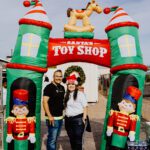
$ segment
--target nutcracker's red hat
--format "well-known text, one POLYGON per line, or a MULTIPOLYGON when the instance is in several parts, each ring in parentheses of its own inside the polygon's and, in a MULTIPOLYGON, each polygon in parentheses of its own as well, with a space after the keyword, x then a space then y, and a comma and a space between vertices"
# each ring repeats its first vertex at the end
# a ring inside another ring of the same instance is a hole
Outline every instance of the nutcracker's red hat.
POLYGON ((27 105, 28 103, 29 92, 27 90, 23 89, 16 89, 18 90, 14 90, 13 93, 13 101, 15 105, 27 105))
POLYGON ((78 83, 76 76, 74 74, 72 75, 67 77, 66 80, 66 84, 72 83, 73 84, 77 85, 78 83))
POLYGON ((132 103, 136 103, 140 97, 142 93, 141 92, 138 88, 133 86, 129 86, 126 90, 126 92, 123 98, 124 98, 131 101, 132 103))

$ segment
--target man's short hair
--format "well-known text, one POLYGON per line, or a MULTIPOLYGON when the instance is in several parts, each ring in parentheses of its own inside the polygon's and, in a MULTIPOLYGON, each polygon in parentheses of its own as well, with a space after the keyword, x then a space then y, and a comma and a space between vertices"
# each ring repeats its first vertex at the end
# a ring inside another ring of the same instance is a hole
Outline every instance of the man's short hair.
POLYGON ((54 71, 53 75, 54 77, 55 73, 59 72, 62 73, 62 72, 59 68, 58 70, 54 71))
POLYGON ((59 70, 54 71, 53 75, 56 75, 54 74, 58 72, 62 73, 62 70, 58 69, 59 70))

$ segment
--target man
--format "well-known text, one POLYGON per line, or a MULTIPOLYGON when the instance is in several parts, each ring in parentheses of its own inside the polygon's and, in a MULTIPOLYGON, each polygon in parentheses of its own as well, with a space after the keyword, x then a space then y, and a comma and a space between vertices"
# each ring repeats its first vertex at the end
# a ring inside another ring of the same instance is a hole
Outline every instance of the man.
POLYGON ((48 133, 47 146, 47 150, 56 150, 56 145, 57 139, 60 133, 62 125, 63 119, 63 102, 65 91, 64 87, 61 85, 62 79, 62 71, 60 70, 56 70, 53 75, 53 81, 45 87, 43 97, 43 106, 45 111, 46 119, 46 124, 48 128, 48 133))

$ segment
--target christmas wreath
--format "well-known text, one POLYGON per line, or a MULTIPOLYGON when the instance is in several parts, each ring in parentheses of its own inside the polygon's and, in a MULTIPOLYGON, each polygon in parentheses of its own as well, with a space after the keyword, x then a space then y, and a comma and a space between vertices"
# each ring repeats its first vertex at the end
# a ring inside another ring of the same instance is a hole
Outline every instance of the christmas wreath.
POLYGON ((82 68, 83 67, 77 66, 71 66, 69 67, 65 70, 64 77, 65 78, 69 76, 70 76, 70 74, 74 72, 78 73, 79 76, 81 80, 79 81, 79 85, 81 85, 85 82, 86 78, 85 74, 82 68))

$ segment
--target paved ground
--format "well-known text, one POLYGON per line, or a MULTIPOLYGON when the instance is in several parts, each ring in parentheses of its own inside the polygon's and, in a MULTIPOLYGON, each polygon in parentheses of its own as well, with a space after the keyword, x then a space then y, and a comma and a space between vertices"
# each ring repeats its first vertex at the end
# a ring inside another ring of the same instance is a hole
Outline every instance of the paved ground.
MULTIPOLYGON (((89 115, 92 128, 92 132, 87 132, 85 133, 84 142, 84 150, 100 150, 100 142, 103 126, 104 119, 105 115, 106 103, 106 98, 104 96, 100 95, 99 96, 99 102, 95 104, 91 104, 89 105, 89 109, 88 113, 89 115)), ((58 141, 58 150, 71 150, 69 142, 69 140, 65 131, 64 126, 61 133, 61 134, 58 141)), ((45 127, 45 123, 43 119, 42 124, 42 135, 41 133, 42 139, 42 150, 46 150, 45 145, 46 145, 47 133, 47 128, 45 127)), ((141 132, 141 138, 144 139, 145 139, 144 125, 142 121, 141 132)))

